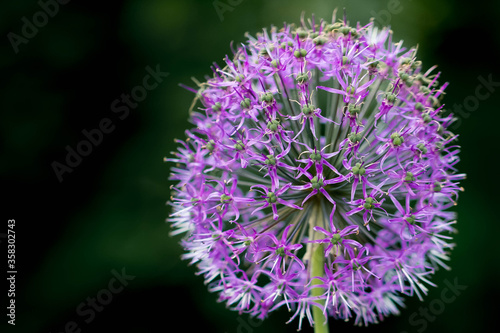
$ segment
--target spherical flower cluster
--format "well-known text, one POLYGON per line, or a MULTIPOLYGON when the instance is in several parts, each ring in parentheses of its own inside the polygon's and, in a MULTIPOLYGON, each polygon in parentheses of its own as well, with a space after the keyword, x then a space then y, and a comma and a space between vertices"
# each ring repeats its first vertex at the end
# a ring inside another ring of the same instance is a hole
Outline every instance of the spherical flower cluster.
POLYGON ((199 107, 189 116, 194 128, 186 132, 187 138, 167 161, 174 162, 171 179, 175 181, 171 201, 173 234, 186 234, 181 243, 187 252, 182 257, 196 264, 210 291, 218 293, 231 309, 262 318, 280 307, 286 307, 299 322, 299 329, 305 317, 312 324, 316 317, 311 314, 317 308, 326 318, 353 319, 356 324, 376 323, 389 314, 397 314, 403 305, 403 295, 416 295, 420 300, 432 283, 429 278, 440 265, 446 269, 455 214, 448 209, 456 204, 458 181, 465 176, 456 172, 459 148, 451 143, 457 138, 447 129, 454 117, 443 110, 441 100, 445 86, 438 83, 439 73, 423 69, 414 48, 406 49, 401 42, 393 43, 390 29, 377 29, 373 24, 350 26, 345 19, 337 21, 334 16, 332 22, 308 20, 297 27, 285 24, 281 29, 274 27, 252 37, 234 51, 233 60, 226 56, 224 67, 213 65, 214 76, 194 89, 199 107))

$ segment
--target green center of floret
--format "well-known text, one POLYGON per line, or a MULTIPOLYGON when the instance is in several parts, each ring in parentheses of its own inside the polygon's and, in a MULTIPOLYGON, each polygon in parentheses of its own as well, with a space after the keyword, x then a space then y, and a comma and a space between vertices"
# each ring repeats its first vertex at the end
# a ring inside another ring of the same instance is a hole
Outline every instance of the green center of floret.
POLYGON ((363 167, 361 163, 356 163, 356 164, 352 169, 353 174, 356 175, 361 175, 361 176, 365 174, 366 172, 365 168, 363 167))
POLYGON ((368 66, 372 69, 376 68, 377 67, 379 63, 380 62, 373 58, 368 58, 366 62, 370 64, 368 66))
POLYGON ((420 142, 417 146, 417 149, 421 151, 421 152, 425 154, 425 152, 426 154, 428 150, 427 149, 425 146, 425 144, 421 143, 420 142))
POLYGON ((423 111, 425 109, 424 105, 420 102, 416 102, 418 103, 415 103, 415 109, 419 111, 423 111))
POLYGON ((413 215, 411 215, 405 218, 405 220, 410 224, 414 224, 416 220, 415 216, 413 215))
POLYGON ((249 108, 251 104, 251 100, 249 98, 245 98, 240 104, 240 105, 243 109, 248 108, 249 108))
POLYGON ((419 91, 425 95, 428 95, 431 91, 428 87, 424 86, 421 86, 419 89, 419 91))
POLYGON ((267 123, 267 127, 270 131, 275 132, 277 131, 279 125, 279 121, 275 119, 272 120, 267 123))
POLYGON ((282 49, 286 49, 287 46, 291 47, 292 45, 293 47, 293 42, 291 41, 286 42, 288 43, 283 42, 280 44, 280 48, 282 49))
POLYGON ((347 94, 349 95, 353 95, 355 92, 355 88, 351 85, 349 85, 346 90, 347 94))
POLYGON ((404 179, 405 182, 411 182, 415 181, 415 178, 412 172, 406 172, 406 175, 404 179))
POLYGON ((212 110, 216 112, 220 111, 221 109, 221 104, 220 102, 216 102, 212 107, 212 110))
POLYGON ((229 203, 231 201, 231 197, 225 194, 222 194, 220 198, 220 202, 223 203, 229 203))
POLYGON ((266 156, 266 159, 264 163, 267 165, 276 165, 276 158, 272 155, 271 154, 266 156))
POLYGON ((348 107, 348 112, 353 116, 354 116, 360 112, 360 107, 359 105, 349 104, 348 107))
POLYGON ((322 158, 320 153, 316 153, 314 152, 310 154, 310 159, 314 161, 320 161, 321 159, 322 158))
POLYGON ((352 132, 348 134, 348 138, 352 143, 356 143, 361 141, 362 139, 362 135, 363 134, 359 133, 352 132))
POLYGON ((269 192, 268 191, 266 200, 267 202, 272 204, 277 202, 277 198, 275 194, 273 192, 269 192))
POLYGON ((308 116, 314 113, 315 107, 313 105, 307 106, 307 105, 302 108, 302 112, 307 116, 308 116))
POLYGON ((215 148, 215 144, 214 140, 209 140, 209 142, 207 142, 206 147, 210 152, 214 152, 213 151, 215 148))
POLYGON ((285 255, 285 251, 283 247, 278 247, 275 251, 276 254, 282 257, 286 256, 285 255))
POLYGON ((407 85, 405 86, 411 87, 413 83, 413 81, 411 77, 408 73, 404 72, 400 72, 399 74, 399 78, 407 85))
POLYGON ((237 140, 235 145, 234 146, 235 149, 241 151, 245 149, 245 147, 242 141, 243 140, 237 140))
POLYGON ((388 92, 386 92, 384 96, 387 101, 391 104, 394 104, 395 100, 396 102, 397 96, 395 94, 388 92))
POLYGON ((342 240, 342 236, 341 238, 340 234, 337 233, 333 235, 331 239, 331 244, 336 245, 338 245, 342 240))
POLYGON ((318 178, 317 176, 316 176, 312 178, 311 181, 312 188, 317 190, 321 188, 323 185, 323 180, 318 178))
POLYGON ((296 32, 298 36, 300 39, 304 39, 308 37, 309 35, 309 31, 302 29, 298 28, 296 32))
POLYGON ((299 84, 303 84, 307 82, 308 82, 309 78, 308 74, 306 73, 302 73, 304 74, 298 74, 296 77, 296 79, 299 84))
POLYGON ((400 146, 403 142, 404 144, 404 139, 399 133, 395 132, 393 133, 392 133, 390 137, 394 146, 400 146))
POLYGON ((364 205, 363 205, 365 209, 370 210, 374 208, 373 202, 374 204, 375 200, 371 197, 367 197, 365 200, 365 201, 364 205))
POLYGON ((307 51, 304 49, 302 48, 294 51, 294 56, 297 58, 302 58, 306 56, 307 55, 307 51))
POLYGON ((315 38, 314 37, 313 42, 317 45, 323 45, 328 41, 325 37, 319 36, 315 38))
POLYGON ((272 103, 274 99, 273 94, 270 92, 266 92, 266 93, 262 95, 262 101, 263 101, 267 103, 272 103))
POLYGON ((436 181, 435 183, 434 181, 433 190, 435 192, 440 192, 442 190, 442 186, 440 182, 436 181))
POLYGON ((348 26, 341 26, 338 31, 344 35, 348 35, 351 34, 351 36, 355 38, 358 34, 356 29, 348 26))

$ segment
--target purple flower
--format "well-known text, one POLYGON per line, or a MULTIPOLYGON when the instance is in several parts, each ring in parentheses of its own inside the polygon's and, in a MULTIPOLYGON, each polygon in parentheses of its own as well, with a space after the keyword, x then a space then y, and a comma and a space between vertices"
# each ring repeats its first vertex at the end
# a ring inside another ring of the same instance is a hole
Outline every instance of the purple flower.
POLYGON ((251 37, 234 52, 234 56, 225 58, 223 68, 215 64, 213 78, 198 84, 197 95, 198 108, 191 113, 192 128, 168 161, 173 163, 171 179, 177 183, 172 186, 171 213, 172 234, 185 234, 182 244, 186 252, 182 257, 196 265, 211 291, 218 293, 231 309, 264 319, 271 312, 285 306, 299 319, 299 330, 304 319, 321 326, 327 318, 352 319, 356 325, 376 323, 390 314, 397 314, 404 303, 403 294, 422 298, 431 282, 430 277, 440 265, 445 269, 457 216, 450 210, 456 203, 463 174, 457 173, 459 147, 454 143, 456 136, 447 129, 454 117, 443 112, 442 96, 447 84, 439 85, 439 73, 424 69, 416 57, 416 48, 404 48, 402 43, 392 43, 392 33, 388 28, 377 29, 372 24, 351 26, 346 20, 317 22, 313 19, 309 24, 276 26, 251 37))

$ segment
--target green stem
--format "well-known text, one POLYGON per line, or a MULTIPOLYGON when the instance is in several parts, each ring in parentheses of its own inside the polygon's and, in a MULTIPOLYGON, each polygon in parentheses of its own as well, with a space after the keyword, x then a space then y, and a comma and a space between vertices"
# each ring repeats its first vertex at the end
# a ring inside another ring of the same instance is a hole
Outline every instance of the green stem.
MULTIPOLYGON (((311 277, 324 277, 324 248, 323 244, 314 244, 317 245, 313 249, 313 253, 311 262, 312 266, 311 271, 311 277)), ((323 313, 323 307, 313 306, 314 331, 316 333, 328 333, 329 331, 328 324, 325 317, 323 313)), ((312 296, 321 296, 324 292, 323 288, 319 287, 317 288, 313 288, 311 292, 312 296)), ((317 279, 312 280, 312 285, 321 284, 321 281, 317 279)), ((324 300, 319 300, 318 303, 324 306, 324 300)))
MULTIPOLYGON (((311 282, 313 286, 321 284, 321 281, 316 277, 324 277, 324 245, 320 243, 309 243, 313 246, 307 250, 310 251, 311 277, 312 281, 311 282)), ((328 333, 329 331, 328 324, 323 313, 324 300, 318 300, 317 302, 321 306, 313 306, 312 310, 314 323, 314 333, 328 333)), ((318 239, 318 233, 314 231, 314 226, 323 226, 323 217, 320 204, 315 210, 314 208, 309 220, 309 235, 310 239, 314 240, 318 239)), ((321 296, 324 292, 323 288, 319 287, 311 289, 311 296, 316 297, 321 296)))

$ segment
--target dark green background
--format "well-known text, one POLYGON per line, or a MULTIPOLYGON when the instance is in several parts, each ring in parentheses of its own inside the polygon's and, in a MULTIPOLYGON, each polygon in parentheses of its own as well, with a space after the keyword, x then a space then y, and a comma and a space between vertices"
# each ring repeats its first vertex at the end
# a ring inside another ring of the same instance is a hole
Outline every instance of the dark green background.
MULTIPOLYGON (((334 8, 346 8, 350 22, 367 23, 372 15, 390 7, 388 0, 317 1, 283 1, 244 0, 225 13, 221 21, 211 1, 128 0, 123 2, 73 1, 61 6, 57 14, 15 54, 7 36, 8 32, 21 33, 23 15, 30 19, 40 8, 35 1, 2 1, 0 12, 0 129, 0 167, 2 190, 0 233, 5 233, 7 218, 16 218, 18 275, 17 284, 17 326, 6 326, 5 310, 0 311, 1 332, 62 332, 67 321, 76 321, 83 332, 250 332, 237 319, 237 314, 228 310, 206 291, 202 278, 180 258, 179 237, 169 238, 170 226, 165 223, 169 210, 165 203, 169 196, 169 166, 161 160, 175 149, 174 138, 183 138, 193 94, 179 87, 179 83, 192 84, 190 77, 202 78, 211 73, 210 65, 230 52, 230 41, 243 42, 245 32, 256 33, 263 27, 299 21, 301 11, 329 19, 334 8), (74 148, 83 138, 82 130, 96 128, 102 118, 111 118, 116 127, 60 184, 51 166, 52 161, 64 162, 66 144, 74 148), (125 120, 119 120, 110 107, 111 102, 142 82, 146 66, 157 66, 170 74, 125 120), (136 278, 88 324, 76 312, 77 306, 107 286, 112 277, 111 270, 123 269, 136 278)), ((331 332, 416 332, 421 326, 412 326, 408 319, 414 312, 440 298, 446 278, 468 287, 429 324, 425 332, 484 332, 496 322, 498 305, 498 180, 499 87, 458 128, 462 150, 459 170, 468 174, 457 208, 459 215, 457 246, 452 254, 451 271, 440 271, 432 280, 438 284, 422 302, 410 298, 403 313, 368 328, 354 328, 351 323, 333 322, 331 332)), ((480 76, 500 82, 499 59, 500 29, 498 23, 500 3, 491 1, 432 1, 400 0, 399 11, 390 18, 395 40, 403 39, 406 46, 419 45, 419 56, 426 68, 438 63, 444 81, 450 82, 445 101, 448 107, 475 93, 480 76)), ((255 332, 296 332, 297 321, 284 325, 290 315, 284 310, 272 314, 255 332)), ((1 308, 5 309, 7 284, 3 283, 1 308)), ((6 255, 0 254, 1 268, 5 272, 6 255)), ((6 253, 6 241, 2 240, 1 253, 6 253)), ((312 331, 305 323, 303 332, 312 331)))

